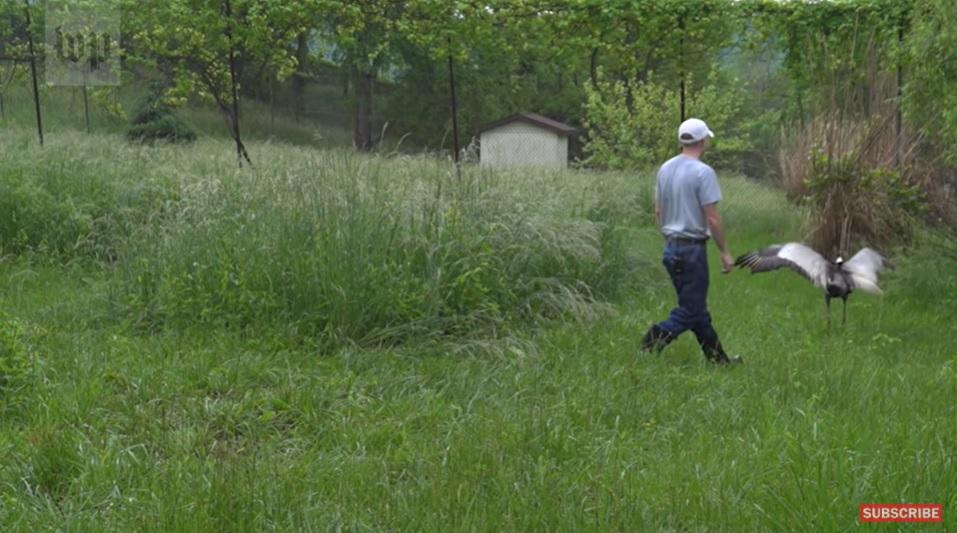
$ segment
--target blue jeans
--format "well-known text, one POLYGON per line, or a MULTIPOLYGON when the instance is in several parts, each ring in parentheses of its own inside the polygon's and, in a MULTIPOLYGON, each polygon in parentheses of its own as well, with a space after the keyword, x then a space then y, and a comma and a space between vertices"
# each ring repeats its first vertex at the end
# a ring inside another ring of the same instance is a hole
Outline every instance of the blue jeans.
POLYGON ((706 246, 704 244, 676 243, 668 241, 665 247, 663 257, 663 263, 671 278, 678 297, 678 305, 671 312, 669 318, 657 325, 675 337, 689 330, 693 332, 702 348, 707 350, 718 345, 718 336, 713 327, 707 307, 707 296, 709 285, 709 275, 706 246))

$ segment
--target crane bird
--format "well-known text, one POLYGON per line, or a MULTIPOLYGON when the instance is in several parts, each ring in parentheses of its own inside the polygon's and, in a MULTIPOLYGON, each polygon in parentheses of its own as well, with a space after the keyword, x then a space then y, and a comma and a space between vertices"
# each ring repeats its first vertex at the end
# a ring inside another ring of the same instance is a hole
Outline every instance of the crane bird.
POLYGON ((840 256, 833 263, 812 249, 799 243, 789 243, 781 245, 775 245, 740 256, 734 261, 737 267, 750 269, 752 274, 771 271, 784 267, 790 268, 803 276, 816 286, 824 289, 829 325, 830 323, 831 298, 841 298, 844 304, 842 324, 846 324, 846 304, 848 296, 855 290, 878 294, 882 292, 878 285, 877 273, 886 268, 894 268, 881 254, 869 248, 862 249, 846 262, 840 256))

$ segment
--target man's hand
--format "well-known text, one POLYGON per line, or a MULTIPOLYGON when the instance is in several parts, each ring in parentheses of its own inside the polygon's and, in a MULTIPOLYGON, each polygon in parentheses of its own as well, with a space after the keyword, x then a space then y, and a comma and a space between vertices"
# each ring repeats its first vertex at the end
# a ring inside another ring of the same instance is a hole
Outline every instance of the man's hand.
POLYGON ((722 269, 722 273, 727 274, 731 272, 733 268, 734 264, 734 260, 730 253, 726 252, 721 252, 722 269))
POLYGON ((711 232, 711 235, 721 254, 722 268, 722 273, 727 274, 732 271, 735 261, 727 249, 722 221, 717 209, 717 204, 710 204, 702 208, 711 232))

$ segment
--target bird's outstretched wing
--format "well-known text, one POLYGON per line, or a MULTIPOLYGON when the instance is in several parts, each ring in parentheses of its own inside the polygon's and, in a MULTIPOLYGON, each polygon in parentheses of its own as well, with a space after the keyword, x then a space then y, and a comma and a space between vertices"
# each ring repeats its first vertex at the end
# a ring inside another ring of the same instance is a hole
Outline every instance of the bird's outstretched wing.
POLYGON ((775 245, 743 255, 734 262, 737 267, 750 269, 752 273, 766 272, 784 267, 790 268, 805 277, 815 285, 824 288, 827 283, 827 273, 828 261, 812 249, 799 243, 788 243, 783 245, 775 245))
POLYGON ((891 264, 879 253, 869 248, 863 248, 849 260, 842 265, 843 270, 850 274, 853 284, 853 288, 867 292, 879 294, 883 291, 877 286, 878 279, 877 273, 886 268, 893 268, 891 264))

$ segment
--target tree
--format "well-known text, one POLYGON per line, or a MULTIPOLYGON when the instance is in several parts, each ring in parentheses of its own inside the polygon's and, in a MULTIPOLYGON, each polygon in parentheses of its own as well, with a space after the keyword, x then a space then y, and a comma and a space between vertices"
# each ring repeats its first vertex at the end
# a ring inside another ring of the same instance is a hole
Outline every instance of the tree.
POLYGON ((17 62, 21 61, 29 65, 32 84, 37 130, 40 144, 44 143, 37 63, 40 51, 38 38, 40 25, 36 22, 37 10, 35 0, 25 0, 13 2, 5 2, 0 8, 0 59, 12 62, 12 69, 11 78, 15 72, 17 62))
MULTIPOLYGON (((490 21, 496 2, 438 2, 427 0, 384 1, 380 0, 320 0, 315 29, 321 37, 334 43, 340 65, 346 73, 353 92, 353 144, 358 151, 373 149, 372 119, 376 81, 386 68, 393 70, 412 92, 433 103, 429 96, 439 96, 443 102, 448 102, 448 81, 436 79, 448 73, 447 62, 451 54, 454 62, 465 60, 472 51, 483 47, 493 33, 490 21), (420 69, 421 80, 412 80, 409 67, 420 69), (433 94, 436 88, 441 94, 433 94)), ((509 62, 508 55, 498 53, 496 61, 509 62)), ((434 106, 430 106, 427 116, 435 115, 434 106)))
POLYGON ((139 65, 156 69, 173 82, 167 96, 182 102, 192 94, 214 102, 220 111, 234 141, 240 166, 244 160, 251 164, 251 160, 242 140, 240 93, 244 70, 251 65, 269 64, 281 80, 295 71, 296 61, 290 52, 290 46, 304 29, 302 14, 314 8, 312 0, 152 0, 147 2, 128 0, 127 21, 131 31, 132 57, 139 65))
POLYGON ((0 120, 5 119, 6 113, 5 92, 9 86, 24 79, 26 72, 23 66, 28 64, 25 42, 26 33, 25 12, 19 3, 5 2, 0 7, 0 120))
POLYGON ((510 84, 502 83, 502 79, 509 79, 516 64, 516 53, 509 40, 511 28, 498 23, 497 3, 439 3, 423 1, 408 3, 406 17, 399 23, 398 59, 401 63, 398 79, 406 88, 389 102, 394 112, 403 111, 412 117, 448 117, 446 131, 436 131, 434 118, 430 127, 412 124, 413 128, 421 133, 441 134, 443 141, 448 137, 447 132, 452 131, 454 157, 457 161, 461 147, 459 139, 461 133, 469 131, 468 124, 474 125, 487 105, 507 105, 510 84))
POLYGON ((891 77, 897 66, 899 30, 902 18, 909 9, 910 0, 857 0, 853 2, 776 2, 768 0, 754 0, 741 7, 751 17, 752 39, 777 45, 782 53, 784 71, 790 79, 793 93, 793 116, 803 122, 820 107, 841 108, 844 112, 866 117, 872 114, 871 101, 878 98, 882 77, 891 77))
POLYGON ((361 152, 373 149, 372 119, 375 82, 382 68, 390 62, 398 34, 398 28, 405 13, 408 1, 356 0, 318 0, 318 8, 313 24, 315 30, 322 36, 334 42, 339 61, 345 71, 354 93, 353 108, 353 146, 361 152))

